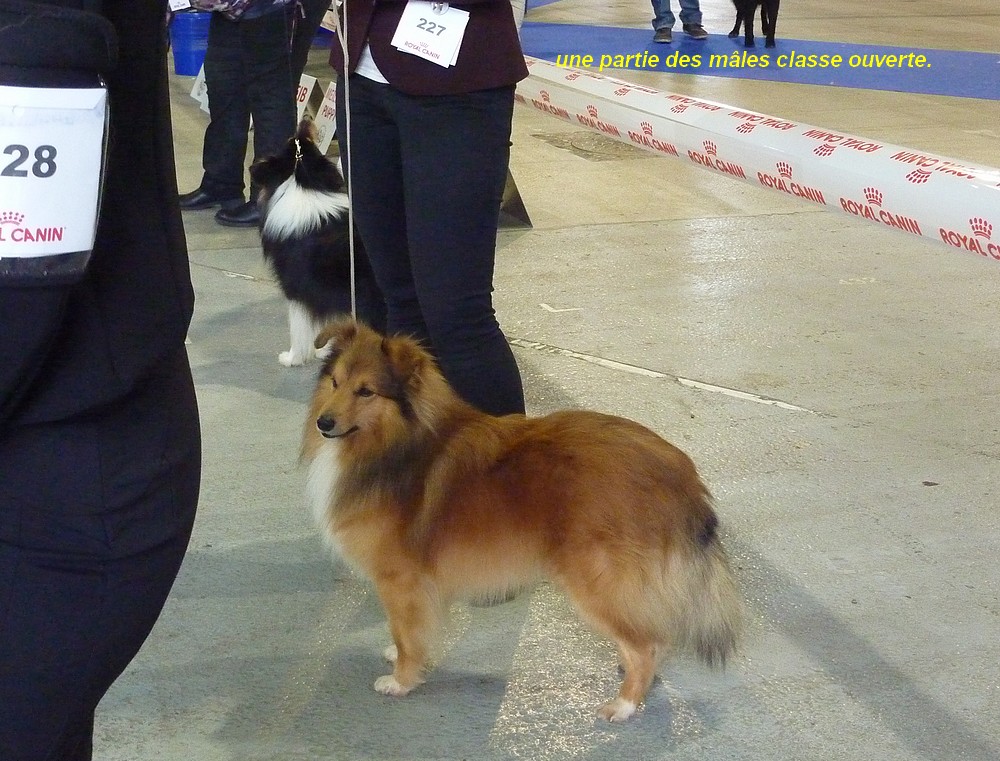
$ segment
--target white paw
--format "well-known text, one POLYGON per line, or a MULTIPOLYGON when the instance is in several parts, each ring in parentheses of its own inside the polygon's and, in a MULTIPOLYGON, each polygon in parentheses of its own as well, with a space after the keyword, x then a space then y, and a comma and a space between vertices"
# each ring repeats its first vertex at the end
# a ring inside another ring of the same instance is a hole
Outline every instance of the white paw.
POLYGON ((318 359, 322 360, 326 360, 332 352, 333 348, 330 342, 322 347, 315 349, 315 355, 318 359))
POLYGON ((390 663, 395 664, 398 658, 398 650, 397 645, 393 644, 388 646, 384 649, 383 654, 384 659, 390 663))
POLYGON ((374 689, 378 692, 385 695, 400 697, 406 695, 412 688, 405 687, 399 683, 393 675, 387 675, 378 678, 374 683, 374 689))
POLYGON ((304 364, 304 358, 291 351, 287 351, 279 353, 278 358, 279 363, 286 367, 300 366, 304 364))
POLYGON ((601 706, 598 710, 598 716, 611 722, 623 722, 630 718, 636 711, 636 704, 622 698, 618 697, 601 706))

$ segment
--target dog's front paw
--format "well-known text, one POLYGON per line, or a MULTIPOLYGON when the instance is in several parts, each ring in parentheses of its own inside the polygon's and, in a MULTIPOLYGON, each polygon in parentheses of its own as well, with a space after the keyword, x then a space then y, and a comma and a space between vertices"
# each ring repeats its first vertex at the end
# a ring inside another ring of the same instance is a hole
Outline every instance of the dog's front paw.
POLYGON ((286 367, 300 366, 304 364, 305 360, 301 355, 291 351, 280 352, 278 356, 279 363, 286 367))
POLYGON ((412 687, 405 687, 397 681, 394 675, 387 675, 377 678, 374 684, 374 689, 381 694, 398 697, 404 696, 412 690, 412 687))
POLYGON ((635 713, 637 706, 633 703, 620 697, 617 697, 601 706, 598 710, 598 716, 610 722, 623 722, 627 720, 635 713))

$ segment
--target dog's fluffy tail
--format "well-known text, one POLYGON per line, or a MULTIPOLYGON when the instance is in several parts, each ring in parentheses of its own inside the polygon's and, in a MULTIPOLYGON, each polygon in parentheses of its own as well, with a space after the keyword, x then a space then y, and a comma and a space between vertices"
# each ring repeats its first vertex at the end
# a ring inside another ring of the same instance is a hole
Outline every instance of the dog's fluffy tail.
POLYGON ((743 604, 728 559, 718 537, 713 534, 700 541, 677 551, 671 559, 669 574, 672 591, 672 638, 675 647, 691 652, 710 667, 724 667, 727 659, 735 649, 743 628, 743 604))

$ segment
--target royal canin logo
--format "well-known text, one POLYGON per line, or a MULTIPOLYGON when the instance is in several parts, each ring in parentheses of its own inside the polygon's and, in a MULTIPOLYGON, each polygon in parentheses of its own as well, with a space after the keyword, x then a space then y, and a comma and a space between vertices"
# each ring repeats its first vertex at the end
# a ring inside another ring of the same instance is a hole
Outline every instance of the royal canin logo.
POLYGON ((581 124, 597 131, 619 138, 621 137, 621 133, 617 126, 599 119, 597 107, 589 103, 586 107, 587 115, 577 113, 577 120, 581 124))
POLYGON ((813 153, 818 156, 823 157, 828 157, 833 153, 837 146, 826 144, 822 144, 813 149, 813 153))
POLYGON ((536 109, 565 120, 573 121, 567 109, 551 104, 549 91, 544 90, 540 90, 538 99, 532 99, 531 103, 536 109))
POLYGON ((895 213, 883 207, 884 197, 883 192, 872 186, 863 189, 864 201, 839 197, 839 203, 842 210, 853 215, 919 236, 923 234, 917 220, 911 217, 895 213))
POLYGON ((900 151, 890 156, 892 160, 917 167, 917 169, 906 176, 909 181, 922 183, 926 181, 925 174, 928 178, 932 172, 944 174, 963 179, 975 179, 977 172, 975 168, 960 164, 944 158, 916 153, 909 151, 900 151), (916 179, 910 179, 912 174, 916 179))
POLYGON ((797 128, 800 125, 790 122, 781 120, 761 114, 736 110, 738 111, 732 111, 727 115, 742 122, 740 126, 745 129, 739 131, 750 132, 754 127, 759 126, 771 128, 785 131, 797 128))
POLYGON ((757 172, 757 180, 761 186, 778 191, 822 205, 826 205, 825 198, 821 190, 807 186, 793 180, 793 170, 791 165, 786 162, 777 162, 776 167, 777 175, 773 175, 763 172, 757 172))
POLYGON ((564 78, 567 81, 573 81, 581 76, 579 72, 571 72, 566 74, 564 78))
POLYGON ((25 215, 17 211, 7 210, 0 213, 0 244, 5 243, 19 244, 43 242, 59 242, 63 240, 65 232, 65 227, 32 227, 24 225, 25 215))
POLYGON ((680 114, 685 112, 687 109, 689 104, 678 104, 674 106, 670 109, 672 113, 680 114))
POLYGON ((742 134, 748 134, 754 130, 757 125, 747 122, 745 122, 736 127, 736 131, 742 134))
POLYGON ((613 91, 614 96, 623 97, 631 92, 632 88, 624 86, 613 91))
POLYGON ((721 159, 718 155, 718 146, 712 140, 705 140, 702 145, 704 153, 692 150, 687 151, 688 158, 694 163, 746 181, 746 170, 739 164, 721 159))
POLYGON ((829 150, 820 153, 817 149, 813 149, 817 155, 828 156, 832 153, 834 148, 841 147, 867 153, 874 153, 885 148, 881 144, 849 136, 818 129, 810 129, 802 133, 804 137, 810 138, 819 141, 824 145, 829 146, 829 150))
POLYGON ((710 111, 719 111, 723 109, 723 106, 676 94, 668 94, 665 99, 677 102, 678 106, 683 106, 683 108, 674 107, 670 110, 679 113, 688 107, 692 107, 710 111))
POLYGON ((943 242, 953 247, 974 253, 1000 261, 1000 243, 992 241, 993 224, 984 217, 973 217, 969 219, 970 234, 941 227, 938 231, 939 236, 943 242))
POLYGON ((668 142, 660 140, 654 137, 653 125, 647 121, 642 121, 640 124, 640 131, 629 130, 627 134, 630 141, 637 145, 654 150, 658 152, 677 157, 679 156, 676 146, 668 142))

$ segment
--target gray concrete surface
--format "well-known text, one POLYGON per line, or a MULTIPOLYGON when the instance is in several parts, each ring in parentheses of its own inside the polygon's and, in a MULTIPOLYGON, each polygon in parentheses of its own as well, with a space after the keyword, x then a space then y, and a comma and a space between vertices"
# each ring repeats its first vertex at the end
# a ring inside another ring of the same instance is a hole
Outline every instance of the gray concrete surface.
MULTIPOLYGON (((1000 473, 1000 334, 996 326, 1000 264, 857 221, 664 158, 605 145, 550 117, 518 108, 511 168, 535 227, 500 233, 495 303, 524 375, 531 412, 581 406, 626 415, 647 424, 690 452, 711 484, 748 604, 750 627, 739 656, 722 675, 682 659, 667 664, 639 715, 625 726, 597 723, 593 709, 614 692, 618 677, 611 648, 577 624, 565 603, 547 586, 500 607, 457 609, 446 655, 425 686, 401 700, 371 690, 388 636, 378 602, 368 587, 327 556, 305 507, 296 450, 315 369, 285 369, 275 357, 286 345, 285 304, 261 262, 255 231, 221 229, 206 211, 186 215, 197 307, 189 338, 206 440, 203 496, 191 549, 162 617, 140 655, 107 696, 98 715, 96 757, 102 761, 198 761, 604 759, 987 761, 1000 758, 1000 572, 998 568, 1000 473), (682 377, 786 402, 792 409, 682 385, 682 377), (627 366, 663 374, 652 379, 627 366)), ((981 163, 1000 164, 1000 103, 669 75, 635 75, 660 87, 981 163)), ((842 39, 861 42, 872 25, 893 27, 899 44, 922 44, 935 3, 888 2, 864 25, 865 3, 784 3, 783 26, 801 37, 854 13, 842 39)), ((175 78, 174 112, 181 191, 197 184, 205 116, 187 96, 191 79, 175 78)), ((646 5, 569 0, 531 12, 542 20, 646 21, 646 5)), ((946 40, 951 47, 996 50, 997 10, 987 3, 962 4, 967 38, 946 40)), ((702 3, 713 32, 731 25, 729 3, 702 3)), ((329 82, 321 51, 315 51, 310 69, 329 82)))

